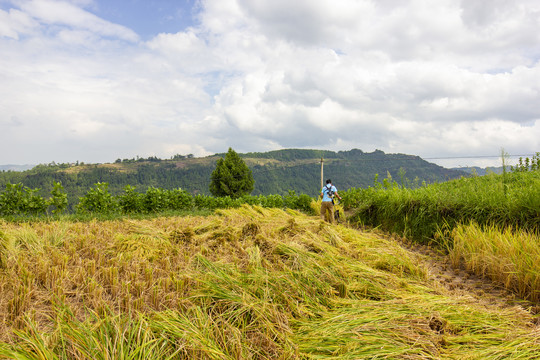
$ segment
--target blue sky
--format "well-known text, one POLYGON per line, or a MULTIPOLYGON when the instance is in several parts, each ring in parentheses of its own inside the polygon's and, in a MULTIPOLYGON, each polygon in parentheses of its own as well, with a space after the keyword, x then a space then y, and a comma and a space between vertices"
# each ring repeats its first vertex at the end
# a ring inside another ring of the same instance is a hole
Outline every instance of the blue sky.
POLYGON ((497 165, 501 160, 475 156, 498 155, 503 147, 509 154, 533 154, 540 149, 540 4, 537 0, 317 0, 160 0, 0 0, 0 164, 30 164, 56 162, 112 162, 118 158, 157 156, 164 159, 180 153, 202 156, 226 151, 229 146, 240 152, 265 151, 286 148, 345 150, 357 148, 367 152, 379 149, 389 153, 407 153, 429 158, 445 166, 497 165))
POLYGON ((187 27, 195 25, 198 8, 195 0, 179 0, 175 1, 165 0, 103 0, 95 2, 94 6, 89 7, 89 11, 102 18, 113 23, 120 24, 133 30, 144 39, 148 40, 160 33, 174 33, 185 30, 187 27))
MULTIPOLYGON (((148 40, 160 33, 174 33, 182 31, 189 27, 197 24, 197 16, 200 9, 198 0, 178 0, 174 1, 168 0, 98 0, 92 1, 82 0, 80 1, 64 1, 64 3, 70 3, 79 7, 83 10, 95 15, 104 20, 112 23, 121 25, 132 30, 136 33, 144 40, 148 40)), ((25 1, 0 0, 0 9, 8 11, 11 9, 17 9, 25 1)))

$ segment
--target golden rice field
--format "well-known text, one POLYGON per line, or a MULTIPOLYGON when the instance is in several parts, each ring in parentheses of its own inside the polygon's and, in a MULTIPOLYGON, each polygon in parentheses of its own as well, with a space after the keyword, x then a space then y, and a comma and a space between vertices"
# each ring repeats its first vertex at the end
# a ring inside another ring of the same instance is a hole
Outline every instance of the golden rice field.
POLYGON ((244 206, 238 209, 222 210, 211 216, 164 217, 147 220, 125 220, 80 222, 60 221, 22 223, 0 222, 0 358, 6 359, 540 359, 540 331, 537 315, 523 307, 487 301, 475 295, 448 290, 432 277, 423 257, 402 247, 395 241, 340 225, 329 226, 318 218, 291 211, 244 206))
POLYGON ((488 278, 510 290, 521 298, 540 303, 540 239, 538 235, 526 231, 509 228, 502 230, 494 226, 481 227, 475 223, 467 225, 458 225, 452 232, 453 246, 449 254, 452 262, 456 267, 462 264, 471 272, 483 277, 488 278))

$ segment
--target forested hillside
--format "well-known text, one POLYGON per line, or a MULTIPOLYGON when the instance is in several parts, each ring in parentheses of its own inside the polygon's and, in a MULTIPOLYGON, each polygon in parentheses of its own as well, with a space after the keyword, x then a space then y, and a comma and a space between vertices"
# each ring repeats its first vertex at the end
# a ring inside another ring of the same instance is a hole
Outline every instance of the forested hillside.
MULTIPOLYGON (((321 158, 324 158, 324 178, 332 178, 338 189, 345 190, 352 187, 360 188, 372 185, 376 174, 380 174, 380 179, 386 178, 389 173, 397 183, 411 186, 425 182, 429 183, 444 181, 466 175, 464 172, 444 168, 426 161, 417 156, 401 154, 386 154, 381 151, 366 153, 357 149, 339 152, 316 150, 287 149, 262 153, 239 154, 253 172, 255 183, 253 195, 286 194, 289 190, 314 196, 318 193, 320 185, 321 158)), ((211 156, 200 158, 178 155, 170 159, 164 160, 155 157, 131 159, 118 159, 115 163, 101 164, 55 164, 39 165, 30 170, 21 172, 7 171, 0 172, 0 190, 8 183, 20 183, 30 188, 39 188, 44 195, 49 193, 55 181, 61 182, 69 196, 76 198, 85 194, 91 186, 98 182, 108 182, 111 193, 118 194, 128 185, 136 186, 141 192, 150 186, 166 189, 181 188, 193 194, 209 194, 210 175, 215 167, 216 161, 225 154, 216 154, 211 156)))

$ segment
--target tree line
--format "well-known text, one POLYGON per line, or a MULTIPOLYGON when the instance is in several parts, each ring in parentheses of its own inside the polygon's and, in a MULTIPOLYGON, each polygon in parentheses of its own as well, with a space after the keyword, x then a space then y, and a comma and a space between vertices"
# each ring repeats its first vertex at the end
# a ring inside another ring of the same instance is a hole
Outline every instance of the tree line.
MULTIPOLYGON (((78 202, 74 207, 74 212, 85 214, 116 214, 161 213, 167 211, 202 209, 212 210, 220 208, 238 207, 244 204, 257 205, 265 207, 286 207, 311 212, 311 197, 305 194, 296 195, 295 191, 290 191, 286 196, 276 195, 265 195, 252 196, 254 181, 251 171, 240 157, 233 149, 229 148, 225 158, 219 159, 212 174, 209 189, 213 196, 198 194, 194 196, 182 188, 170 189, 165 189, 149 186, 144 193, 137 192, 135 186, 126 185, 122 193, 114 196, 109 190, 109 184, 105 182, 97 182, 85 195, 80 197, 78 202)), ((0 193, 0 216, 16 216, 54 214, 62 213, 68 209, 67 195, 61 183, 55 182, 50 197, 46 199, 37 193, 39 189, 32 189, 21 184, 8 184, 5 190, 0 193)))
MULTIPOLYGON (((466 176, 465 173, 443 168, 427 162, 416 156, 400 154, 386 154, 381 151, 365 153, 357 149, 339 152, 315 150, 286 149, 264 153, 238 154, 250 168, 255 182, 252 194, 257 195, 279 194, 285 196, 290 190, 315 196, 318 194, 320 183, 320 159, 324 156, 324 170, 325 176, 332 178, 340 190, 352 188, 364 188, 371 185, 375 174, 391 174, 397 179, 400 169, 405 169, 407 178, 431 183, 466 176)), ((179 155, 167 160, 161 160, 153 157, 124 160, 111 164, 88 164, 84 165, 56 164, 39 165, 32 169, 22 172, 8 171, 0 173, 0 189, 9 183, 13 184, 20 183, 30 188, 37 188, 40 195, 48 196, 55 182, 61 182, 69 195, 76 198, 83 196, 91 186, 99 182, 108 182, 111 194, 120 195, 127 184, 142 189, 152 186, 165 189, 181 188, 194 195, 201 194, 209 195, 211 176, 218 160, 227 154, 217 154, 204 158, 195 158, 189 155, 179 155)))

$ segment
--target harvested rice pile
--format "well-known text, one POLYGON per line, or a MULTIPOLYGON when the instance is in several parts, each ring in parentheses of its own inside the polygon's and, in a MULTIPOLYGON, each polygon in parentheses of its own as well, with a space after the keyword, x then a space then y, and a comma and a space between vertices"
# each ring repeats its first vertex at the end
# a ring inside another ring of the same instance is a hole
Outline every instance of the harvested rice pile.
POLYGON ((392 240, 341 226, 332 226, 297 212, 246 206, 239 209, 221 211, 210 217, 174 217, 140 220, 17 224, 0 222, 0 358, 81 359, 364 359, 536 359, 540 353, 540 333, 535 316, 520 307, 507 307, 482 302, 471 296, 454 294, 433 282, 426 267, 411 253, 392 240))

